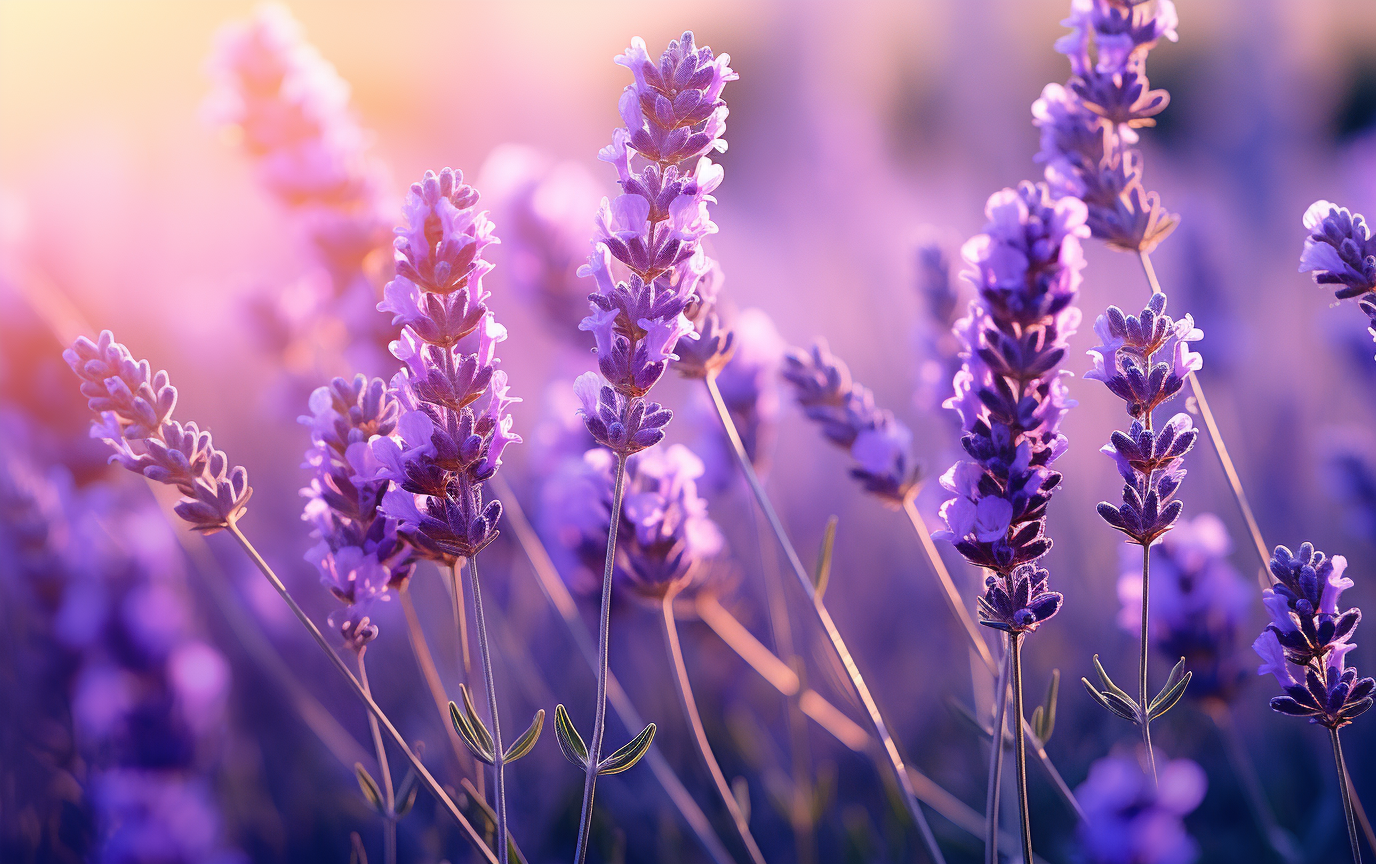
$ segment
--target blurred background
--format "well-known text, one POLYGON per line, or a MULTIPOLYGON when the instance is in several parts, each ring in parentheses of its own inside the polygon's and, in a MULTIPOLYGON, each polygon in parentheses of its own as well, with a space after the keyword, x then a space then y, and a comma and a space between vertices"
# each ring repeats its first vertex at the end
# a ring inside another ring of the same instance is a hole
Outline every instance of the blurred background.
MULTIPOLYGON (((350 861, 352 832, 380 862, 379 826, 353 781, 353 762, 372 763, 364 712, 227 538, 191 536, 139 478, 107 468, 61 348, 76 334, 108 329, 179 386, 178 416, 209 428, 257 489, 244 524, 304 606, 321 621, 337 606, 302 555, 311 542, 300 516, 305 395, 335 374, 394 372, 384 352, 360 350, 347 315, 303 323, 332 278, 295 206, 265 182, 224 111, 210 59, 222 24, 249 19, 255 6, 236 2, 8 2, 0 3, 0 384, 5 632, 0 859, 7 861, 350 861)), ((385 226, 397 222, 406 187, 428 169, 459 167, 484 195, 497 226, 492 308, 511 333, 500 354, 522 403, 511 410, 526 444, 507 451, 505 474, 537 525, 561 434, 572 422, 569 382, 594 364, 577 307, 543 301, 513 240, 535 181, 556 169, 574 177, 564 208, 614 194, 614 172, 595 158, 615 127, 626 70, 610 62, 638 34, 655 54, 685 29, 732 60, 725 172, 710 245, 735 308, 762 310, 788 346, 821 338, 910 427, 930 478, 918 507, 934 525, 940 475, 959 453, 957 426, 940 408, 942 329, 919 286, 918 244, 936 244, 958 265, 960 243, 980 230, 989 193, 1041 175, 1029 107, 1046 84, 1068 78, 1066 59, 1051 49, 1068 9, 1062 0, 920 0, 903 3, 700 3, 288 3, 304 37, 342 78, 385 226)), ((1147 184, 1182 221, 1153 257, 1174 313, 1191 312, 1205 333, 1202 375, 1269 544, 1312 542, 1350 560, 1351 605, 1376 604, 1376 351, 1361 314, 1296 272, 1305 207, 1320 197, 1367 213, 1376 207, 1376 6, 1364 0, 1180 0, 1180 39, 1154 48, 1148 72, 1172 103, 1142 138, 1147 184)), ((949 616, 905 517, 881 507, 847 476, 847 464, 782 392, 770 435, 770 490, 798 547, 811 560, 830 515, 840 517, 829 603, 913 765, 958 800, 982 813, 987 744, 951 701, 977 707, 962 634, 949 616)), ((1345 829, 1323 732, 1267 709, 1272 680, 1255 680, 1249 643, 1264 623, 1250 541, 1208 445, 1191 454, 1185 517, 1215 513, 1233 538, 1230 563, 1250 592, 1224 661, 1249 674, 1208 700, 1189 697, 1156 727, 1160 753, 1200 764, 1208 792, 1183 821, 1204 861, 1277 860, 1254 813, 1263 800, 1306 862, 1343 860, 1345 829)), ((1064 488, 1050 508, 1048 569, 1067 606, 1026 649, 1032 694, 1059 668, 1063 684, 1050 755, 1073 788, 1109 753, 1132 758, 1135 731, 1095 707, 1077 683, 1097 652, 1122 682, 1135 666, 1135 635, 1118 627, 1119 538, 1093 512, 1120 490, 1101 447, 1122 422, 1121 402, 1078 377, 1091 368, 1092 318, 1113 302, 1135 312, 1149 293, 1137 260, 1090 241, 1073 352, 1064 488)), ((788 703, 701 622, 685 612, 684 647, 709 734, 728 777, 738 777, 769 861, 903 861, 921 858, 917 837, 875 765, 813 724, 806 729, 812 810, 804 844, 791 811, 788 703)), ((594 680, 508 531, 485 556, 507 723, 562 702, 589 718, 594 680)), ((611 663, 642 715, 661 724, 657 745, 734 854, 739 844, 680 717, 652 608, 617 605, 611 663)), ((605 861, 710 861, 647 767, 600 783, 594 855, 605 861)), ((581 776, 548 739, 508 773, 513 828, 529 861, 565 860, 577 828, 581 776)), ((412 655, 398 603, 381 607, 372 678, 379 700, 451 787, 463 777, 412 655)), ((771 646, 762 549, 739 474, 699 486, 727 540, 720 603, 771 646)), ((1168 856, 1097 858, 1042 772, 1032 771, 1035 844, 1046 860, 1162 861, 1168 856)), ((402 861, 477 860, 424 792, 401 826, 402 861)), ((800 649, 817 691, 864 725, 798 597, 790 597, 800 649)), ((458 675, 444 587, 425 567, 411 587, 450 689, 458 675)), ((698 388, 666 377, 662 401, 677 412, 668 441, 719 452, 698 388)), ((1376 802, 1376 740, 1365 717, 1345 734, 1357 793, 1376 802)), ((980 842, 946 813, 931 818, 951 861, 980 860, 980 842)), ((378 293, 390 267, 384 242, 357 270, 378 293)), ((1348 661, 1370 674, 1376 651, 1360 638, 1348 661)), ((972 596, 977 577, 950 555, 958 583, 972 596)))

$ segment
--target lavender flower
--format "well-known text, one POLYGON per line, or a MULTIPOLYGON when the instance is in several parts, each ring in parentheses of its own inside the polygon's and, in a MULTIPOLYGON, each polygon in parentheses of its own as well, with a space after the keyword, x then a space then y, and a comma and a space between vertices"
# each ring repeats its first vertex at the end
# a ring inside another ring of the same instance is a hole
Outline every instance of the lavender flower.
POLYGON ((1089 352, 1095 359, 1095 368, 1084 377, 1102 381, 1112 393, 1125 401, 1132 424, 1128 432, 1114 431, 1109 444, 1100 451, 1112 457, 1125 483, 1122 506, 1101 502, 1097 508, 1103 520, 1145 548, 1169 530, 1178 518, 1184 505, 1173 497, 1184 478, 1183 459, 1199 438, 1188 414, 1178 413, 1159 429, 1153 429, 1152 411, 1180 391, 1188 374, 1202 367, 1202 358, 1188 346, 1203 337, 1188 314, 1178 321, 1165 314, 1167 296, 1155 293, 1140 316, 1128 316, 1114 305, 1096 320, 1095 331, 1103 344, 1089 352))
POLYGON ((1178 225, 1178 217, 1163 210, 1158 193, 1146 191, 1142 181, 1143 160, 1140 152, 1129 147, 1138 141, 1136 129, 1154 125, 1154 117, 1168 105, 1168 93, 1151 89, 1144 70, 1148 51, 1163 37, 1176 41, 1177 14, 1171 0, 1157 0, 1156 4, 1126 0, 1073 0, 1071 16, 1062 23, 1074 31, 1057 41, 1055 48, 1070 60, 1072 76, 1067 85, 1048 84, 1032 108, 1034 123, 1041 131, 1041 150, 1036 158, 1045 164, 1045 177, 1054 195, 1080 198, 1087 206, 1086 221, 1094 236, 1121 250, 1149 252, 1178 225))
POLYGON ((1121 756, 1109 756, 1092 763, 1087 779, 1074 791, 1085 811, 1085 817, 1080 823, 1080 838, 1086 858, 1094 864, 1190 864, 1198 855, 1198 846, 1185 830, 1183 819, 1203 801, 1207 783, 1204 771, 1195 763, 1184 758, 1163 763, 1155 780, 1146 772, 1138 759, 1121 756))
POLYGON ((579 326, 595 336, 600 371, 608 386, 586 376, 576 385, 589 430, 598 441, 623 457, 657 443, 672 412, 642 398, 662 375, 680 339, 696 332, 686 313, 694 308, 698 287, 712 268, 701 247, 701 239, 717 230, 707 211, 724 173, 705 154, 725 149, 724 131, 727 108, 719 97, 726 82, 737 79, 726 54, 714 57, 710 49, 697 47, 688 31, 653 63, 639 37, 616 62, 630 69, 636 80, 622 95, 619 108, 626 127, 615 130, 612 143, 598 157, 616 167, 623 194, 603 204, 598 215, 595 249, 578 275, 593 277, 597 291, 590 296, 592 311, 579 326))
POLYGON ((963 366, 954 379, 954 394, 944 405, 957 411, 965 433, 961 443, 971 459, 955 463, 940 480, 943 487, 954 494, 940 509, 948 530, 942 533, 970 563, 993 571, 994 581, 986 584, 984 607, 998 612, 982 623, 1003 629, 1016 618, 1029 628, 1057 612, 1061 598, 1041 599, 1044 580, 1036 570, 1018 572, 1021 565, 1035 563, 1052 548, 1044 534, 1045 509, 1061 478, 1050 466, 1065 451, 1066 441, 1058 430, 1062 416, 1075 403, 1068 398, 1059 366, 1066 352, 1065 340, 1077 329, 1081 314, 1073 305, 1084 263, 1079 240, 1087 235, 1084 204, 1071 197, 1053 201, 1046 186, 1024 183, 1017 189, 1005 189, 991 196, 985 211, 990 220, 984 232, 965 243, 963 254, 971 269, 964 274, 979 292, 967 315, 955 327, 964 345, 963 366), (1016 598, 1018 608, 1008 607, 1003 598, 1016 598))
POLYGON ((402 410, 393 435, 373 438, 370 453, 381 467, 376 476, 396 484, 383 496, 382 513, 400 523, 400 532, 420 556, 449 563, 471 557, 495 538, 502 505, 496 500, 483 504, 482 484, 499 468, 505 447, 522 439, 511 432, 512 419, 506 412, 516 398, 509 396, 506 373, 498 369, 495 348, 507 335, 486 305, 489 296, 481 281, 492 265, 480 257, 485 247, 497 241, 486 215, 475 210, 478 195, 456 170, 445 168, 438 174, 429 171, 411 188, 405 207, 407 224, 398 228, 395 242, 397 277, 387 285, 379 310, 393 312, 393 324, 403 325, 400 339, 392 343, 393 354, 406 364, 392 381, 402 410))
POLYGON ((986 577, 985 592, 978 601, 981 624, 1010 633, 1034 632, 1040 624, 1056 614, 1063 602, 1063 595, 1047 590, 1049 572, 1033 563, 1019 565, 1008 575, 990 575, 986 577))
POLYGON ((386 597, 386 590, 402 586, 414 568, 410 547, 398 538, 396 522, 381 513, 380 506, 389 484, 386 479, 374 477, 375 468, 369 464, 369 441, 375 436, 388 436, 394 431, 401 406, 384 381, 359 375, 352 381, 339 378, 313 392, 310 402, 311 415, 299 419, 311 429, 312 446, 302 467, 312 471, 311 483, 301 491, 307 502, 302 518, 314 525, 313 536, 319 541, 304 556, 319 569, 323 584, 348 607, 346 614, 333 616, 330 623, 339 629, 349 647, 357 652, 378 634, 368 615, 372 602, 386 597))
POLYGON ((1306 238, 1300 259, 1299 272, 1313 272, 1316 284, 1334 286, 1337 299, 1361 297, 1376 290, 1376 242, 1363 216, 1324 200, 1313 202, 1303 216, 1303 226, 1311 232, 1306 238))
POLYGON ((1338 604, 1342 592, 1353 585, 1353 581, 1343 576, 1347 563, 1343 556, 1328 557, 1306 542, 1296 553, 1280 545, 1274 551, 1268 567, 1278 583, 1263 592, 1263 601, 1272 619, 1266 630, 1284 650, 1285 659, 1294 665, 1306 667, 1334 654, 1344 655, 1354 647, 1350 640, 1361 617, 1360 609, 1355 608, 1339 613, 1338 604))
MULTIPOLYGON (((1237 632, 1251 604, 1249 584, 1228 561, 1232 543, 1222 520, 1206 512, 1190 520, 1182 520, 1151 549, 1150 640, 1161 653, 1173 660, 1184 656, 1193 673, 1191 690, 1197 697, 1230 699, 1242 676, 1234 654, 1237 632)), ((1140 626, 1142 590, 1140 557, 1129 545, 1122 548, 1118 594, 1122 606, 1117 619, 1121 628, 1135 634, 1140 626)))
POLYGON ((153 373, 147 361, 135 361, 126 347, 114 341, 110 331, 102 331, 97 344, 82 336, 62 356, 83 382, 81 390, 100 419, 92 424, 91 436, 106 441, 115 452, 109 459, 154 481, 174 486, 185 496, 175 507, 175 512, 196 530, 209 534, 229 526, 243 514, 252 491, 244 467, 231 467, 224 453, 213 448, 210 432, 203 432, 192 422, 184 426, 171 418, 178 394, 165 371, 153 373))
POLYGON ((793 386, 795 397, 809 419, 818 424, 827 440, 850 452, 856 464, 850 471, 866 490, 892 506, 901 506, 916 487, 921 475, 921 468, 911 452, 912 432, 886 409, 878 408, 869 389, 853 381, 846 364, 831 354, 824 340, 818 340, 809 351, 791 349, 786 356, 782 375, 793 386))

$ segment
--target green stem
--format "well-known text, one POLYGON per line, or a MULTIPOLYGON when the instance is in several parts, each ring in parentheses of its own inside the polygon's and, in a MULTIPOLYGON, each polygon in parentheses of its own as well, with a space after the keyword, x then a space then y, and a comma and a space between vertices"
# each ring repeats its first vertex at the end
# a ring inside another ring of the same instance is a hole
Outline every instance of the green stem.
POLYGON ((1009 637, 1015 719, 1015 757, 1023 855, 1023 862, 1031 862, 1033 858, 1031 837, 1027 780, 1025 739, 1022 721, 1024 714, 1023 688, 1020 651, 1023 634, 1010 632, 1009 637))
POLYGON ((508 831, 504 776, 505 764, 490 650, 483 608, 476 557, 468 558, 468 571, 474 609, 474 615, 491 723, 491 734, 493 742, 494 795, 496 800, 497 830, 497 849, 500 864, 508 864, 508 831))
POLYGON ((1004 740, 1005 716, 1012 655, 1008 654, 1001 665, 995 693, 995 709, 991 737, 990 760, 986 793, 985 822, 985 864, 998 864, 999 817, 1001 780, 1004 750, 1004 740))
POLYGON ((1157 782, 1157 772, 1150 734, 1150 720, 1148 714, 1148 673, 1149 639, 1149 576, 1150 546, 1145 544, 1142 547, 1142 592, 1141 637, 1139 660, 1139 719, 1153 784, 1157 782))
POLYGON ((710 746, 696 703, 681 650, 673 607, 673 602, 679 589, 673 587, 664 597, 661 604, 663 630, 667 651, 674 669, 676 688, 681 706, 692 730, 698 751, 710 774, 721 798, 735 824, 754 864, 765 864, 764 857, 752 834, 747 820, 710 746))
POLYGON ((577 845, 574 864, 583 864, 589 844, 595 787, 605 727, 607 684, 609 669, 609 644, 612 580, 614 568, 616 540, 620 519, 626 467, 626 456, 617 453, 613 496, 601 594, 598 661, 594 726, 591 740, 588 745, 588 755, 577 845))
POLYGON ((423 784, 446 809, 463 830, 467 838, 490 864, 500 864, 469 821, 412 750, 383 711, 366 691, 330 645, 319 629, 289 593, 285 586, 235 523, 231 521, 226 528, 286 603, 314 640, 348 682, 355 693, 364 703, 373 717, 377 719, 417 773, 423 784))
POLYGON ((907 808, 920 833, 931 858, 938 864, 946 863, 925 816, 922 812, 908 771, 878 707, 846 644, 824 604, 816 594, 811 578, 801 562, 751 464, 713 376, 709 375, 704 381, 748 483, 776 538, 830 641, 874 727, 896 776, 907 808))
MULTIPOLYGON (((387 757, 377 718, 369 712, 368 719, 383 786, 385 807, 384 820, 384 861, 388 864, 397 864, 396 807, 394 789, 387 757)), ((366 645, 357 652, 359 681, 364 692, 371 697, 365 661, 366 645)))
POLYGON ((1356 821, 1350 787, 1350 781, 1342 749, 1338 729, 1331 728, 1330 733, 1350 842, 1353 862, 1357 864, 1361 864, 1361 858, 1356 821))
MULTIPOLYGON (((458 645, 458 653, 462 671, 462 682, 472 689, 473 681, 471 655, 468 636, 465 604, 463 598, 462 582, 459 576, 460 563, 452 562, 444 566, 448 582, 447 586, 451 601, 451 610, 455 635, 458 645)), ((474 784, 480 798, 487 801, 485 773, 476 761, 473 766, 474 784)), ((448 726, 447 700, 446 699, 445 718, 448 726)))

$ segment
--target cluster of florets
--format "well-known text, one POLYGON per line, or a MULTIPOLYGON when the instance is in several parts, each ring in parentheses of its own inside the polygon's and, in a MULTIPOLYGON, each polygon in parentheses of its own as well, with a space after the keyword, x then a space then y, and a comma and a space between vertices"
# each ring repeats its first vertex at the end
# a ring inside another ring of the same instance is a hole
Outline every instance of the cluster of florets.
POLYGON ((727 108, 720 98, 724 84, 736 78, 726 54, 714 57, 710 49, 697 47, 687 32, 653 63, 639 37, 616 60, 636 76, 620 98, 620 111, 625 127, 616 129, 612 142, 598 157, 616 167, 623 194, 602 203, 596 222, 595 249, 578 274, 593 277, 597 291, 590 295, 591 313, 579 326, 595 336, 599 370, 616 397, 604 400, 600 384, 583 382, 578 389, 589 428, 601 444, 624 456, 650 445, 672 414, 643 397, 663 374, 680 340, 697 333, 687 313, 700 310, 699 287, 714 268, 700 246, 703 238, 717 230, 707 211, 724 173, 705 154, 725 149, 724 133, 727 108))
POLYGON ((808 351, 793 349, 787 353, 782 374, 793 387, 795 397, 809 419, 818 424, 828 441, 848 451, 857 464, 850 471, 866 490, 892 505, 901 506, 920 481, 921 469, 912 452, 912 432, 889 411, 876 407, 871 390, 854 381, 845 363, 831 354, 825 342, 819 339, 808 351))
POLYGON ((1113 458, 1125 483, 1122 506, 1101 502, 1097 509, 1106 522, 1142 546, 1148 546, 1172 527, 1184 507, 1174 496, 1184 478, 1183 458, 1193 447, 1199 435, 1187 413, 1178 413, 1160 428, 1153 428, 1152 411, 1181 390, 1188 375, 1202 367, 1202 356, 1191 351, 1188 344, 1204 338, 1189 315, 1176 321, 1165 313, 1167 297, 1156 293, 1139 316, 1126 315, 1114 305, 1096 320, 1095 331, 1103 344, 1090 351, 1096 367, 1084 377, 1103 382, 1113 394, 1124 400, 1132 423, 1128 431, 1115 431, 1103 452, 1113 458))
MULTIPOLYGON (((705 470, 702 461, 684 445, 677 445, 628 458, 625 497, 617 538, 614 579, 642 598, 659 599, 669 592, 704 587, 713 561, 725 544, 721 532, 708 515, 706 500, 698 494, 697 482, 705 470)), ((563 571, 573 588, 587 594, 596 591, 601 583, 594 573, 602 568, 612 503, 615 457, 608 449, 589 449, 581 459, 567 459, 550 477, 542 490, 542 528, 570 558, 563 571)))
POLYGON ((482 483, 496 473, 506 446, 522 440, 511 432, 510 404, 519 400, 508 395, 507 375, 496 367, 495 346, 507 336, 488 307, 482 279, 492 266, 480 256, 485 247, 497 241, 486 215, 475 210, 478 193, 463 183, 461 172, 446 168, 439 173, 429 172, 411 188, 405 208, 407 224, 398 228, 395 242, 397 277, 388 284, 379 310, 393 312, 393 323, 403 327, 400 339, 392 343, 392 353, 406 364, 391 382, 402 409, 393 435, 373 438, 370 452, 380 467, 377 476, 394 484, 381 503, 385 515, 399 522, 402 535, 422 557, 449 563, 472 556, 495 538, 502 506, 496 500, 483 504, 482 483))
POLYGON ((1295 552, 1277 545, 1268 567, 1277 584, 1263 592, 1263 602, 1273 620, 1252 646, 1264 661, 1258 672, 1273 674, 1287 695, 1272 698, 1270 705, 1277 712, 1303 717, 1331 729, 1340 728, 1371 707, 1376 680, 1357 677, 1357 671, 1346 666, 1345 657, 1356 645, 1350 641, 1362 615, 1357 607, 1342 612, 1338 605, 1341 593, 1355 583, 1343 575, 1348 561, 1342 556, 1326 556, 1306 542, 1295 552), (1291 664, 1303 671, 1302 682, 1290 671, 1291 664))
POLYGON ((225 528, 243 514, 252 491, 244 467, 231 466, 225 454, 213 447, 210 433, 192 423, 182 424, 171 418, 178 396, 165 370, 153 373, 147 360, 136 361, 126 347, 114 341, 111 331, 102 331, 97 344, 82 336, 62 356, 82 381, 81 390, 100 419, 92 424, 91 436, 106 441, 115 452, 109 459, 154 481, 174 486, 185 496, 175 507, 176 514, 191 524, 193 530, 209 533, 225 528))
MULTIPOLYGON (((1050 467, 1067 447, 1058 427, 1065 412, 1075 404, 1067 395, 1060 366, 1066 351, 1066 340, 1077 328, 1081 313, 1073 306, 1084 262, 1079 240, 1088 236, 1082 203, 1072 197, 1054 201, 1045 185, 1025 184, 993 194, 986 208, 986 231, 966 242, 962 252, 970 269, 964 274, 979 292, 955 330, 962 342, 962 366, 953 379, 954 394, 944 405, 958 412, 964 433, 961 444, 971 459, 955 463, 940 480, 943 487, 954 494, 940 509, 948 530, 943 533, 969 562, 1009 579, 1017 566, 1034 562, 1049 552, 1051 541, 1043 535, 1045 509, 1062 476, 1050 467)), ((1018 595, 1014 581, 1002 586, 1009 596, 1018 595)))
MULTIPOLYGON (((1197 697, 1230 699, 1243 674, 1235 653, 1237 631, 1250 609, 1252 594, 1247 582, 1228 560, 1232 545, 1226 528, 1218 517, 1205 512, 1190 520, 1182 520, 1150 550, 1150 641, 1164 656, 1174 660, 1184 656, 1192 673, 1190 692, 1197 697)), ((1122 546, 1118 595, 1122 604, 1117 623, 1128 633, 1139 631, 1142 600, 1141 556, 1129 545, 1122 546)))
POLYGON ((1376 242, 1363 216, 1324 200, 1319 200, 1310 206, 1303 216, 1303 226, 1311 232, 1306 238, 1300 260, 1299 272, 1313 272, 1316 284, 1334 286, 1337 299, 1363 296, 1376 291, 1376 242))
POLYGON ((1037 159, 1045 163, 1045 176, 1055 195, 1077 197, 1087 204, 1087 223, 1095 236, 1120 249, 1149 252, 1176 226, 1179 217, 1162 209, 1158 193, 1146 191, 1142 181, 1143 163, 1141 153, 1129 147, 1138 141, 1137 129, 1155 124, 1154 117, 1168 105, 1169 97, 1165 90, 1152 90, 1145 74, 1146 55, 1162 36, 1175 42, 1178 19, 1171 1, 1137 2, 1130 0, 1073 0, 1071 16, 1062 23, 1073 31, 1056 42, 1056 50, 1069 58, 1072 76, 1066 85, 1048 84, 1033 106, 1034 123, 1041 129, 1041 148, 1037 159))
POLYGON ((1088 777, 1074 792, 1086 812, 1078 828, 1085 860, 1091 864, 1188 864, 1198 858, 1198 845, 1188 834, 1183 820, 1203 801, 1207 785, 1207 775, 1199 765, 1189 759, 1176 759, 1162 763, 1155 778, 1144 769, 1141 759, 1129 754, 1115 754, 1099 759, 1091 765, 1088 777))
POLYGON ((308 500, 302 518, 312 524, 317 542, 304 556, 319 570, 323 584, 346 606, 346 611, 330 618, 353 650, 359 650, 378 634, 368 615, 374 601, 385 598, 387 589, 400 587, 415 569, 410 547, 397 536, 397 523, 382 512, 381 503, 390 483, 378 476, 370 458, 369 441, 375 436, 390 436, 394 431, 401 406, 382 379, 358 375, 351 381, 339 377, 312 393, 309 405, 312 414, 299 418, 311 431, 312 445, 302 466, 312 473, 310 484, 301 491, 308 500))
POLYGON ((1048 590, 1049 572, 1033 563, 1020 565, 1007 574, 990 574, 986 576, 984 593, 978 600, 979 615, 981 623, 992 628, 1015 634, 1035 631, 1042 622, 1052 617, 1059 611, 1064 599, 1061 593, 1048 590))

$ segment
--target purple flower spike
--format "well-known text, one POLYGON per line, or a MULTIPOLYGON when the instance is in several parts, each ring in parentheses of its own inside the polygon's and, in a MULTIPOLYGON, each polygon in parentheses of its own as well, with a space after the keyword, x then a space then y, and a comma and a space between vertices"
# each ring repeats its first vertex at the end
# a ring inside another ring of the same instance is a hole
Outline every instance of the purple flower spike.
POLYGON ((1041 148, 1036 159, 1045 165, 1045 178, 1056 196, 1082 199, 1087 208, 1087 223, 1094 236, 1121 250, 1149 252, 1174 229, 1180 219, 1162 208, 1159 196, 1144 187, 1142 154, 1129 146, 1138 142, 1137 129, 1154 125, 1156 116, 1170 100, 1165 90, 1152 90, 1145 74, 1146 55, 1161 37, 1176 41, 1177 14, 1171 1, 1135 2, 1128 0, 1073 0, 1071 16, 1062 23, 1073 31, 1056 42, 1056 50, 1069 58, 1073 77, 1064 85, 1048 84, 1032 108, 1034 123, 1041 131, 1041 148))
POLYGON ((1032 632, 1059 611, 1064 599, 1062 594, 1047 590, 1048 571, 1033 564, 1023 564, 1006 574, 991 574, 986 577, 985 592, 979 599, 980 622, 986 626, 1012 633, 1032 632))
POLYGON ((1362 615, 1357 607, 1344 611, 1339 608, 1340 594, 1354 582, 1343 575, 1347 562, 1343 556, 1328 557, 1306 542, 1295 553, 1283 546, 1276 546, 1268 567, 1277 584, 1263 591, 1263 602, 1273 620, 1252 646, 1264 662, 1257 671, 1275 676, 1285 695, 1272 698, 1269 705, 1277 712, 1308 718, 1312 722, 1336 731, 1372 706, 1376 680, 1358 677, 1357 670, 1346 667, 1345 656, 1356 646, 1351 640, 1362 615))
POLYGON ((318 569, 322 582, 348 609, 331 617, 330 624, 339 629, 350 649, 357 651, 378 635, 376 626, 370 623, 369 610, 375 601, 386 598, 387 589, 403 586, 415 567, 410 547, 397 536, 398 523, 381 512, 381 504, 389 485, 387 477, 378 477, 368 445, 374 437, 392 435, 401 409, 396 395, 382 379, 357 376, 351 381, 339 377, 312 393, 309 406, 312 413, 299 419, 311 429, 312 445, 302 466, 313 472, 310 484, 301 491, 307 501, 302 518, 313 524, 316 543, 304 557, 318 569))
POLYGON ((81 390, 100 419, 92 423, 91 436, 106 441, 115 452, 109 459, 154 481, 176 487, 185 496, 175 507, 175 512, 198 532, 211 533, 227 527, 244 513, 252 492, 244 467, 231 466, 225 454, 213 448, 210 432, 201 432, 193 422, 184 426, 171 418, 178 394, 165 371, 153 373, 147 361, 135 361, 127 348, 114 340, 110 331, 102 331, 97 344, 82 336, 62 356, 82 381, 81 390))
MULTIPOLYGON (((1357 297, 1376 291, 1376 243, 1363 216, 1320 199, 1310 206, 1303 217, 1303 226, 1311 232, 1306 238, 1300 259, 1299 272, 1313 272, 1316 284, 1334 286, 1337 299, 1357 297)), ((1364 298, 1364 311, 1370 304, 1368 298, 1364 298)))
POLYGON ((730 336, 722 333, 710 307, 717 281, 715 266, 702 249, 701 240, 717 230, 707 211, 724 173, 705 154, 725 149, 726 104, 719 98, 725 83, 738 78, 728 65, 730 56, 696 46, 691 31, 670 45, 656 64, 638 37, 616 62, 630 69, 636 80, 624 90, 619 107, 625 127, 615 130, 612 144, 598 155, 616 168, 623 195, 604 200, 596 219, 595 249, 578 275, 592 277, 597 291, 590 295, 591 313, 579 326, 594 335, 600 373, 621 399, 606 403, 622 415, 608 419, 585 407, 585 418, 598 441, 624 457, 638 449, 634 432, 615 439, 593 427, 622 431, 637 424, 630 414, 665 415, 656 428, 669 420, 668 412, 656 405, 653 410, 636 407, 663 374, 683 340, 699 337, 697 323, 709 328, 708 343, 713 349, 689 362, 703 374, 716 369, 729 358, 730 336))
POLYGON ((401 337, 391 345, 393 354, 406 365, 390 383, 402 408, 394 431, 371 439, 368 458, 375 477, 392 482, 380 506, 420 557, 447 563, 472 556, 495 538, 502 505, 496 500, 484 503, 482 483, 496 473, 506 447, 523 439, 513 433, 509 407, 520 400, 510 395, 506 373, 497 368, 496 347, 508 335, 485 304, 490 297, 481 284, 492 265, 481 257, 485 247, 498 242, 486 214, 475 210, 479 195, 457 170, 446 168, 412 185, 404 210, 407 222, 396 230, 395 250, 397 272, 377 309, 393 313, 393 323, 402 325, 401 337))
POLYGON ((1062 476, 1050 467, 1067 447, 1058 427, 1065 412, 1075 404, 1067 395, 1060 366, 1066 352, 1066 340, 1078 327, 1081 312, 1073 306, 1084 262, 1079 240, 1087 236, 1084 204, 1072 198, 1053 200, 1045 184, 1026 184, 991 195, 985 212, 990 220, 983 233, 969 240, 962 249, 969 268, 964 275, 978 290, 967 315, 954 326, 963 345, 961 369, 954 375, 953 394, 943 405, 958 412, 965 433, 961 443, 971 459, 954 464, 941 479, 941 486, 954 495, 940 509, 948 530, 941 532, 970 563, 995 571, 1010 597, 1016 590, 1015 568, 1036 562, 1050 550, 1052 541, 1044 536, 1045 509, 1062 476))
POLYGON ((870 389, 853 381, 845 363, 831 354, 825 342, 819 339, 808 352, 796 348, 787 353, 782 374, 793 387, 796 398, 808 418, 819 425, 826 438, 834 444, 849 451, 856 464, 850 471, 866 490, 893 507, 902 506, 921 478, 921 467, 912 454, 912 432, 888 410, 877 408, 870 389))

